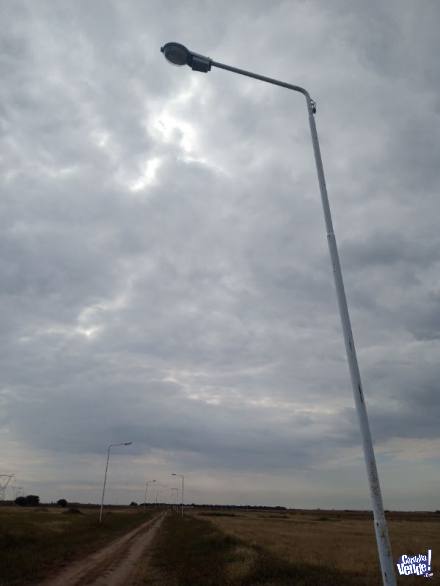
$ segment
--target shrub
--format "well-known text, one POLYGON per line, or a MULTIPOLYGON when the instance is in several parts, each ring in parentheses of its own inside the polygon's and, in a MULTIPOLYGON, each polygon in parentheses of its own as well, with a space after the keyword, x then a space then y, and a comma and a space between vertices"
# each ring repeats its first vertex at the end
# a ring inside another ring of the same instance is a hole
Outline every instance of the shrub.
POLYGON ((35 495, 28 495, 25 497, 21 496, 16 498, 15 500, 15 504, 19 506, 37 506, 40 504, 40 500, 39 496, 35 495))

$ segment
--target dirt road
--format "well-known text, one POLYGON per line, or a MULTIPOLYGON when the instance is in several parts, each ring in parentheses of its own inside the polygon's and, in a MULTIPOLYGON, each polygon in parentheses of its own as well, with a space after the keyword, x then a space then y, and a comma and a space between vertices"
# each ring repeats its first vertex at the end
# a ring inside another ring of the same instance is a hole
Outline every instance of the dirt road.
POLYGON ((140 560, 147 550, 165 515, 165 513, 148 521, 102 549, 81 560, 75 562, 65 569, 61 573, 42 582, 40 586, 128 586, 138 583, 137 567, 140 560))

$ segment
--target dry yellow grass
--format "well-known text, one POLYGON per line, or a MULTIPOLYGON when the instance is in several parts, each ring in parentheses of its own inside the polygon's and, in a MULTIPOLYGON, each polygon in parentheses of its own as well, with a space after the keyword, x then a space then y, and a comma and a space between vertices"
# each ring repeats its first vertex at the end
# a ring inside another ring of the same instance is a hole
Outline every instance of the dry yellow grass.
MULTIPOLYGON (((356 573, 365 578, 361 583, 374 585, 381 584, 372 518, 367 514, 363 513, 331 511, 298 511, 286 513, 262 512, 236 512, 234 516, 217 516, 207 517, 224 532, 239 538, 251 544, 262 546, 283 559, 295 562, 303 562, 330 568, 335 568, 345 572, 356 573)), ((395 560, 402 554, 412 554, 425 553, 429 547, 432 551, 434 578, 428 582, 432 585, 440 583, 440 514, 390 513, 389 518, 389 527, 393 553, 395 560)), ((402 576, 398 582, 410 586, 420 583, 421 577, 402 576)))

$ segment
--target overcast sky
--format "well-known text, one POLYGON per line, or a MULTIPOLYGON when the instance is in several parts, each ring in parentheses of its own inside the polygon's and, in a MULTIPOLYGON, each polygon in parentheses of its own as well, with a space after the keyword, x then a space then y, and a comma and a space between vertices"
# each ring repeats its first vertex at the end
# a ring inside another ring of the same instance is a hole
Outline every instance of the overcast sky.
POLYGON ((16 473, 16 485, 43 498, 99 502, 107 444, 133 440, 131 447, 113 448, 107 497, 108 502, 142 501, 145 480, 156 479, 166 486, 158 498, 170 499, 173 471, 186 474, 186 501, 312 507, 370 508, 370 500, 336 299, 303 96, 214 68, 208 75, 168 65, 158 49, 172 39, 216 60, 307 87, 319 106, 316 119, 386 509, 438 509, 440 438, 440 319, 439 144, 440 140, 439 5, 436 1, 242 1, 2 1, 0 7, 1 322, 0 473, 16 473))

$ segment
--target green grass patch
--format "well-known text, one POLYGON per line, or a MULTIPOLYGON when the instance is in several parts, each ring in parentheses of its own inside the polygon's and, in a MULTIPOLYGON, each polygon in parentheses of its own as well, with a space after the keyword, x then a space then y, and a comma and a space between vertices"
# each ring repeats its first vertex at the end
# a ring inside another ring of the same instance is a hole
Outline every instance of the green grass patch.
POLYGON ((98 524, 98 510, 84 510, 84 514, 70 514, 55 509, 37 510, 0 510, 0 586, 22 585, 35 582, 42 579, 53 569, 81 555, 88 554, 148 519, 151 514, 129 511, 108 512, 103 518, 103 524, 98 524))
POLYGON ((355 576, 348 576, 335 569, 315 565, 293 562, 281 559, 264 549, 225 534, 208 520, 188 515, 183 517, 176 515, 170 515, 165 518, 157 537, 151 560, 152 567, 145 578, 145 584, 152 586, 305 586, 352 586, 359 583, 355 576))
MULTIPOLYGON (((225 569, 226 561, 237 545, 237 540, 222 533, 209 522, 187 515, 183 516, 172 514, 165 518, 158 535, 152 557, 152 563, 159 572, 160 576, 154 583, 184 586, 226 586, 227 582, 225 569)), ((150 579, 146 584, 152 584, 150 579)))

